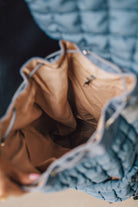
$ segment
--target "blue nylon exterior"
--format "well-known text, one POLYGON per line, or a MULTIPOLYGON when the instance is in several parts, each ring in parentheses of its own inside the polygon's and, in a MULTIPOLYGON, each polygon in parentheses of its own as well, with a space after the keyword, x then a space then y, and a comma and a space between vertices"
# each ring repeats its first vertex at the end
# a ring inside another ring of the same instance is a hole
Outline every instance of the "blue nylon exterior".
POLYGON ((42 191, 48 193, 57 191, 61 191, 70 188, 80 190, 93 196, 97 198, 111 202, 119 202, 125 200, 138 193, 138 182, 131 182, 131 178, 138 173, 138 149, 136 145, 138 146, 138 121, 135 122, 135 124, 131 125, 121 116, 117 120, 118 125, 117 134, 112 134, 108 132, 109 135, 115 137, 114 142, 111 147, 104 155, 95 157, 94 159, 86 156, 76 165, 73 168, 65 170, 51 177, 50 175, 46 186, 45 184, 41 190, 42 191), (112 176, 121 178, 118 180, 110 180, 112 176))
POLYGON ((125 70, 129 69, 130 70, 138 73, 138 0, 75 0, 41 0, 37 1, 31 0, 25 0, 36 22, 44 32, 52 38, 60 40, 63 39, 71 41, 77 44, 81 48, 87 48, 98 54, 100 56, 116 64, 125 70))

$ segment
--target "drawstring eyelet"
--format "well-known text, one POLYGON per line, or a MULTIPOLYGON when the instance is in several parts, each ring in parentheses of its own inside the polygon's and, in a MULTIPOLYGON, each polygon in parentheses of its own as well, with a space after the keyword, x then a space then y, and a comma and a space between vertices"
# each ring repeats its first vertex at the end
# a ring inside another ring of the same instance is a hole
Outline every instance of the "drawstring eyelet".
POLYGON ((82 50, 82 52, 85 56, 86 55, 90 54, 90 51, 87 49, 83 49, 85 50, 82 50))

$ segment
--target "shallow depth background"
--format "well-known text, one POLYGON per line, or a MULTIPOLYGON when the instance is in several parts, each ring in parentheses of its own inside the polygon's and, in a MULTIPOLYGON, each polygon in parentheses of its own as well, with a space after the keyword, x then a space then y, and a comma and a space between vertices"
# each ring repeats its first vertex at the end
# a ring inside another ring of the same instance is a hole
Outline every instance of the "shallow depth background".
POLYGON ((35 193, 27 194, 24 196, 17 198, 10 198, 6 201, 2 203, 1 201, 0 206, 1 207, 138 207, 138 200, 136 201, 135 201, 132 199, 127 200, 120 203, 115 203, 111 204, 106 201, 102 201, 92 197, 92 196, 86 194, 79 191, 73 190, 69 190, 62 192, 53 194, 49 194, 35 193))
POLYGON ((4 114, 17 88, 22 81, 22 79, 19 74, 19 70, 22 65, 30 58, 35 56, 44 57, 54 51, 58 49, 58 45, 57 41, 55 41, 47 37, 38 27, 33 20, 31 15, 24 1, 25 0, 0 0, 0 117, 4 114))

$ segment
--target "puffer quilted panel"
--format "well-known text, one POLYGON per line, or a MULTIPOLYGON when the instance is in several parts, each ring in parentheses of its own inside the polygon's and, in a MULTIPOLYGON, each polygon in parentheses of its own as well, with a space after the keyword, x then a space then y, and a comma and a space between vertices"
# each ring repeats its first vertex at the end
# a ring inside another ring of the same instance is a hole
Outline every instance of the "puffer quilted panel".
POLYGON ((40 27, 46 34, 55 39, 63 39, 71 41, 77 44, 81 48, 88 48, 102 57, 116 64, 125 70, 126 69, 130 69, 130 70, 138 73, 138 0, 85 0, 87 1, 79 0, 38 0, 40 1, 32 0, 25 0, 35 20, 40 27))
POLYGON ((64 190, 68 188, 72 188, 75 189, 80 190, 100 199, 109 201, 110 202, 119 202, 127 199, 134 195, 138 192, 138 181, 132 180, 132 176, 133 177, 137 176, 138 170, 138 153, 136 146, 138 142, 138 132, 135 131, 138 129, 138 121, 131 125, 122 117, 120 117, 118 133, 117 133, 114 141, 111 148, 102 156, 98 156, 93 159, 86 156, 76 165, 72 168, 64 170, 54 175, 50 175, 46 185, 44 185, 42 191, 47 192, 52 192, 64 190), (116 179, 110 179, 114 177, 116 179))

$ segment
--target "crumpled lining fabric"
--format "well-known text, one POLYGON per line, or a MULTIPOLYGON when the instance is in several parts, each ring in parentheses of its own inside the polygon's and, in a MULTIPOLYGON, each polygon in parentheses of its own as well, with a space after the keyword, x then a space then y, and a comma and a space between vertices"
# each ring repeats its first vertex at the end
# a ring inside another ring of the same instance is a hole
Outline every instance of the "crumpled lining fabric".
POLYGON ((52 38, 57 39, 62 39, 70 41, 75 43, 81 48, 87 48, 93 51, 102 57, 116 64, 125 70, 129 69, 134 72, 138 73, 138 9, 138 0, 123 0, 119 1, 113 0, 95 0, 91 1, 75 0, 62 0, 51 1, 39 0, 40 1, 25 0, 36 22, 43 31, 52 38))

